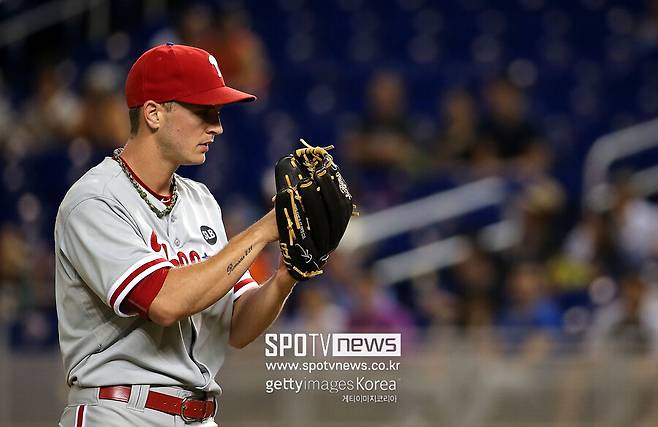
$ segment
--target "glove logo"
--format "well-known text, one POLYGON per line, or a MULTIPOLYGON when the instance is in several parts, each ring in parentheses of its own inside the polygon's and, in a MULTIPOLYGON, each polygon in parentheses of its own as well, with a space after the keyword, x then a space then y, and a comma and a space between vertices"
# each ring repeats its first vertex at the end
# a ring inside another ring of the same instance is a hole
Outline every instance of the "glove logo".
POLYGON ((350 194, 346 183, 344 179, 340 173, 336 171, 336 175, 338 182, 340 191, 344 194, 347 199, 351 200, 352 198, 351 194, 350 194))
POLYGON ((308 264, 308 263, 312 262, 313 258, 308 249, 305 248, 298 244, 296 244, 300 251, 300 256, 303 258, 304 262, 308 264))
POLYGON ((300 226, 298 229, 300 231, 301 237, 302 239, 306 239, 306 235, 303 224, 302 223, 301 217, 298 210, 296 208, 294 211, 294 215, 297 222, 298 224, 299 222, 300 226))
POLYGON ((213 245, 217 242, 217 236, 214 230, 211 228, 207 226, 204 225, 200 227, 200 230, 204 239, 208 244, 213 245))

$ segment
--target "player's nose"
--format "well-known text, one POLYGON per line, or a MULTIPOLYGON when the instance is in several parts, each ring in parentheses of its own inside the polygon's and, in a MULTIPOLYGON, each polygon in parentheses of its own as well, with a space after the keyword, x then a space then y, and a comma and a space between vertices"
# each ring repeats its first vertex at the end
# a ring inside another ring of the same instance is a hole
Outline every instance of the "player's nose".
POLYGON ((218 118, 216 122, 209 125, 209 126, 206 131, 209 135, 210 134, 214 136, 223 134, 223 126, 222 128, 221 120, 218 118))

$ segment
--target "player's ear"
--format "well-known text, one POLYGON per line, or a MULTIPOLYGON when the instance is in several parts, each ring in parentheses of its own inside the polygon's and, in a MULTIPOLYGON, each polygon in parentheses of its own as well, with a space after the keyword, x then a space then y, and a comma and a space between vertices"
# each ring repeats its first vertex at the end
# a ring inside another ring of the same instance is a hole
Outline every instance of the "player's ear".
POLYGON ((162 115, 162 109, 160 105, 153 101, 150 100, 145 102, 143 106, 142 113, 144 120, 147 126, 153 131, 159 129, 161 123, 162 115))

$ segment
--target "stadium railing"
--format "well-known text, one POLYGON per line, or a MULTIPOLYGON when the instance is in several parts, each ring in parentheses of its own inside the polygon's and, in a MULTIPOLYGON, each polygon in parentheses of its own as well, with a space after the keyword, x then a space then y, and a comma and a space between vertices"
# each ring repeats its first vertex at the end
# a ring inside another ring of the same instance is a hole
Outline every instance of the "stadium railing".
MULTIPOLYGON (((592 199, 606 194, 611 169, 615 163, 645 151, 658 147, 658 118, 608 134, 602 136, 593 143, 585 159, 583 175, 583 203, 588 203, 592 199)), ((658 166, 636 169, 631 176, 631 184, 643 195, 648 195, 658 191, 658 166)))

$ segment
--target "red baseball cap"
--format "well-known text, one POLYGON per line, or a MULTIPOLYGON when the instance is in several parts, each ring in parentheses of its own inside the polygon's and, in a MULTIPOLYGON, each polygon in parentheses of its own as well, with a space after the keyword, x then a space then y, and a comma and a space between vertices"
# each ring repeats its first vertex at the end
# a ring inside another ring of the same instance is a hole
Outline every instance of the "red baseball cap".
POLYGON ((227 86, 221 74, 217 60, 205 50, 189 46, 167 43, 148 50, 138 58, 129 71, 126 81, 125 90, 127 104, 129 108, 141 107, 148 99, 159 103, 171 101, 177 101, 200 105, 222 105, 239 102, 253 101, 257 98, 252 95, 227 86))

